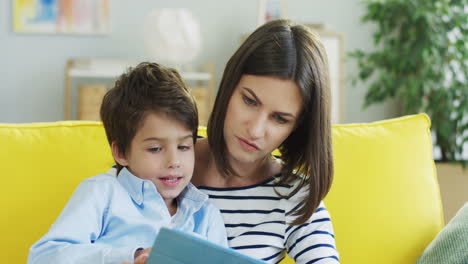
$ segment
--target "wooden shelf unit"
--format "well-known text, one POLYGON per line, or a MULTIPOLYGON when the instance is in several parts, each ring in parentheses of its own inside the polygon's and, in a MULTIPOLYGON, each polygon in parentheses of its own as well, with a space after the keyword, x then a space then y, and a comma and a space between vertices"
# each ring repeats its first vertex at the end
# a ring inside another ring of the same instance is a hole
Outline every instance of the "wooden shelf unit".
MULTIPOLYGON (((99 120, 99 108, 102 97, 107 89, 104 85, 100 86, 95 84, 86 84, 79 87, 79 95, 76 103, 72 104, 72 79, 86 78, 89 79, 107 79, 113 80, 126 71, 128 67, 136 66, 139 63, 130 61, 116 60, 86 59, 71 59, 66 62, 65 77, 64 106, 64 120, 74 119, 99 120), (72 117, 72 105, 77 105, 77 115, 72 117)), ((206 64, 201 72, 180 72, 183 79, 188 83, 197 102, 200 125, 206 125, 210 114, 214 97, 214 68, 212 64, 206 64)))

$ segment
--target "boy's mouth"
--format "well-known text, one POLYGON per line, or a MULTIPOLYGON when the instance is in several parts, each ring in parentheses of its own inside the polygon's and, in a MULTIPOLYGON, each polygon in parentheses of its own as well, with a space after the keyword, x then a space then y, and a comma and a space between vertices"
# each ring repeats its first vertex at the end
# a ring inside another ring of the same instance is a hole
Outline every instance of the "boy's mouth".
POLYGON ((160 177, 159 179, 165 186, 170 187, 174 187, 178 185, 181 182, 182 178, 183 177, 173 176, 168 176, 166 177, 160 177))

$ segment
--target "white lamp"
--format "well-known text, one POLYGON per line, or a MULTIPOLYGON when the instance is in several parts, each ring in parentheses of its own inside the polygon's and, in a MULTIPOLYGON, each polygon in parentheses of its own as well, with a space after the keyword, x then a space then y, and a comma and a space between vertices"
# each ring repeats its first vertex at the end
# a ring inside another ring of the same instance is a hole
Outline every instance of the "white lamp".
POLYGON ((150 57, 157 62, 169 64, 169 65, 180 69, 193 61, 200 52, 202 43, 201 38, 200 27, 198 22, 187 9, 161 9, 151 11, 146 17, 144 34, 145 46, 150 57))

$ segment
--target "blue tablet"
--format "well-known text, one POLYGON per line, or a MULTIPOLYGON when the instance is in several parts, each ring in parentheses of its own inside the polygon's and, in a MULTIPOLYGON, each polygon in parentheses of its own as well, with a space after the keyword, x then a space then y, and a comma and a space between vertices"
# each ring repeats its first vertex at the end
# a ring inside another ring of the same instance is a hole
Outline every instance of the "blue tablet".
POLYGON ((177 230, 162 228, 156 238, 150 255, 146 263, 149 264, 212 264, 266 264, 263 261, 251 258, 236 251, 213 243, 203 238, 177 230))

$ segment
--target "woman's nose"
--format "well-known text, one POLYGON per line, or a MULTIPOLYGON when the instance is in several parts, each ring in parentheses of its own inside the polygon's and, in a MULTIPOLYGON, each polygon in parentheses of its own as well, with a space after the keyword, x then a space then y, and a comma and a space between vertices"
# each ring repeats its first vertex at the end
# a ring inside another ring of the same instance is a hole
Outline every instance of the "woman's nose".
POLYGON ((249 127, 248 129, 249 135, 251 138, 249 139, 256 139, 261 138, 265 135, 267 123, 267 118, 263 115, 259 113, 260 114, 254 115, 253 115, 249 123, 249 127))

